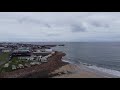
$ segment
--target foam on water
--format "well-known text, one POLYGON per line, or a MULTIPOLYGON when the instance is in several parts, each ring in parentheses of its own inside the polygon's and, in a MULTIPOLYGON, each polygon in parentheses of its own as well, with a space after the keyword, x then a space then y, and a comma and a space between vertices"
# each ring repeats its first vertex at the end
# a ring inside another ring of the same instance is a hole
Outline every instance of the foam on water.
POLYGON ((88 69, 92 69, 98 71, 102 73, 107 73, 105 74, 113 75, 117 77, 120 77, 120 71, 109 69, 101 67, 100 67, 86 63, 79 62, 79 64, 77 64, 71 61, 71 62, 68 60, 63 59, 62 61, 65 62, 69 62, 67 63, 73 64, 77 66, 80 68, 82 68, 78 66, 82 66, 81 65, 83 66, 82 69, 84 66, 90 68, 88 69))
POLYGON ((86 66, 89 68, 102 72, 116 76, 120 77, 120 71, 113 70, 105 68, 95 66, 95 65, 91 66, 86 66))
POLYGON ((66 62, 71 64, 73 63, 67 60, 62 59, 63 62, 66 62))

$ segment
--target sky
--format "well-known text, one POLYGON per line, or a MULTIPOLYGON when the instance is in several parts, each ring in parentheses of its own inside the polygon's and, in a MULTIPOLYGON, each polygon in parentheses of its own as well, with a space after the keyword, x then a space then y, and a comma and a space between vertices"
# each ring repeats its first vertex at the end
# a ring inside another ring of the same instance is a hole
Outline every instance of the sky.
POLYGON ((69 42, 84 42, 105 41, 120 41, 120 12, 0 12, 0 41, 5 41, 16 42, 20 41, 31 42, 31 41, 36 42, 51 42, 49 41, 56 42, 64 42, 62 41, 69 42))

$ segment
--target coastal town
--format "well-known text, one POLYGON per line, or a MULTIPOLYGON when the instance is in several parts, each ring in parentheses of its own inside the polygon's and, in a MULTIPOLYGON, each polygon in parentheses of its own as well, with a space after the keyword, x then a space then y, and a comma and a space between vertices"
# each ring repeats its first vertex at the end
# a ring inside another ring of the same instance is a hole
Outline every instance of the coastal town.
MULTIPOLYGON (((0 12, 0 78, 57 78, 120 78, 120 21, 120 12, 0 12)), ((39 7, 41 3, 36 7, 39 7)), ((15 86, 14 84, 10 86, 15 86)), ((20 9, 23 6, 21 5, 20 9)), ((5 6, 1 8, 5 8, 5 6)))
MULTIPOLYGON (((51 48, 57 46, 55 45, 34 45, 30 44, 14 43, 0 43, 0 76, 1 78, 3 74, 4 78, 6 75, 10 75, 7 77, 11 77, 10 74, 11 73, 13 72, 13 73, 15 74, 12 74, 14 78, 16 74, 17 76, 17 73, 14 73, 15 72, 20 71, 19 73, 23 74, 31 71, 32 70, 36 71, 35 69, 32 69, 36 66, 41 66, 45 65, 46 70, 48 71, 49 71, 49 68, 54 67, 55 60, 57 61, 59 57, 59 55, 58 56, 56 55, 61 53, 56 51, 51 48), (50 66, 48 65, 50 61, 49 62, 49 58, 53 58, 50 60, 54 63, 50 63, 54 65, 49 65, 52 67, 48 67, 50 66), (26 71, 25 71, 26 69, 30 69, 26 71), (56 59, 54 58, 55 56, 56 58, 56 59)), ((64 56, 62 52, 59 60, 64 56)), ((38 72, 39 69, 43 70, 44 71, 46 71, 42 69, 44 68, 43 67, 41 68, 37 69, 38 72)), ((58 45, 61 46, 65 46, 63 45, 58 45)), ((56 65, 60 66, 57 64, 56 64, 56 65)), ((26 75, 22 76, 25 77, 25 76, 26 75)))

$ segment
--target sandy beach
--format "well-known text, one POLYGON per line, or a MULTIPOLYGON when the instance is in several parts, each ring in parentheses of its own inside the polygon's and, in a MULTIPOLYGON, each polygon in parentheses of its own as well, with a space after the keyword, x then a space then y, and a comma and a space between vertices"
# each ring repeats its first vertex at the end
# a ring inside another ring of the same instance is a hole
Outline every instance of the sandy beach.
POLYGON ((78 66, 72 64, 68 64, 68 65, 63 66, 57 70, 56 70, 53 72, 51 73, 54 74, 58 73, 59 75, 52 77, 55 78, 116 78, 118 77, 109 74, 94 70, 93 70, 82 65, 78 67, 78 66), (65 72, 62 74, 60 73, 65 72))

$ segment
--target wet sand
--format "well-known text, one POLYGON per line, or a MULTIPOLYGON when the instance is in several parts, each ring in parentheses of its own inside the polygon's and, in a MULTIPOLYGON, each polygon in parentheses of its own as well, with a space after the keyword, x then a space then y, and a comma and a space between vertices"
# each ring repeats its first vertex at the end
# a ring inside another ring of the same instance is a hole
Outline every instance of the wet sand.
POLYGON ((54 78, 118 78, 116 76, 110 75, 109 74, 94 70, 88 68, 82 65, 78 67, 78 66, 72 64, 68 64, 68 65, 63 66, 57 70, 56 69, 53 73, 52 71, 52 74, 59 73, 58 75, 53 77, 54 78), (61 73, 61 72, 66 72, 62 74, 61 73))

